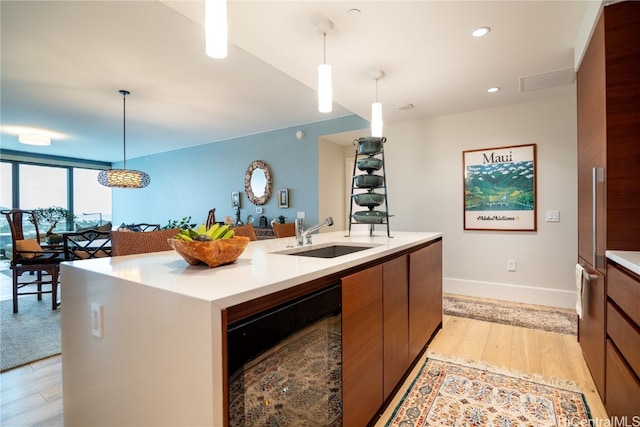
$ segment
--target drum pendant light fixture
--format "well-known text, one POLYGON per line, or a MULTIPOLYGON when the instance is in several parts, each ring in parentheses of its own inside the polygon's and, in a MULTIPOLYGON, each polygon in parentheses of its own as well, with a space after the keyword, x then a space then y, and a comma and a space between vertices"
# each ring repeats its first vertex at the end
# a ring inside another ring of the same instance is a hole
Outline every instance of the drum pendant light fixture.
POLYGON ((128 170, 126 167, 126 96, 130 94, 130 92, 125 90, 120 90, 119 93, 123 95, 123 169, 111 169, 101 171, 98 175, 98 182, 106 187, 121 188, 142 188, 150 184, 150 176, 144 172, 136 170, 128 170))
POLYGON ((370 77, 376 81, 376 90, 375 101, 372 105, 371 132, 371 136, 378 137, 382 137, 382 129, 383 125, 382 116, 382 104, 378 100, 378 80, 382 79, 386 74, 381 70, 376 70, 371 72, 370 77))
POLYGON ((332 112, 332 75, 331 66, 326 63, 326 37, 333 29, 333 23, 329 20, 321 20, 316 25, 317 32, 323 35, 323 64, 319 65, 318 70, 318 107, 320 113, 332 112))
POLYGON ((205 49, 208 56, 218 59, 226 58, 228 50, 228 34, 227 11, 227 0, 205 0, 205 49))

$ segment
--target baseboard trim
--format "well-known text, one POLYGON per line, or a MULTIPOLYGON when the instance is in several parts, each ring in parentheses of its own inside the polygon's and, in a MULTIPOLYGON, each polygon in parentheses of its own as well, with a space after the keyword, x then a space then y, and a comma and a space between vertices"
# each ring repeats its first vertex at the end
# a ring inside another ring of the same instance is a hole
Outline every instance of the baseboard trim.
POLYGON ((443 291, 446 293, 501 300, 529 304, 540 305, 568 309, 575 309, 576 303, 576 295, 575 291, 569 291, 511 284, 478 281, 449 278, 444 277, 443 280, 443 291))

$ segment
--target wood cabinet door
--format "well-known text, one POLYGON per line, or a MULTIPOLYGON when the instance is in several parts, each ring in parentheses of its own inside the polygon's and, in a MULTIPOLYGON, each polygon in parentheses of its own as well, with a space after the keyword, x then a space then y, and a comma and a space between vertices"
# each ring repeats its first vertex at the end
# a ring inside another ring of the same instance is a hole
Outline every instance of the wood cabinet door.
POLYGON ((602 16, 597 24, 577 74, 578 174, 578 255, 590 265, 596 267, 596 259, 594 259, 594 226, 595 224, 598 249, 597 253, 604 253, 604 199, 597 197, 594 202, 594 184, 597 196, 603 194, 602 187, 604 183, 594 182, 593 169, 598 167, 604 171, 606 164, 606 146, 607 142, 605 60, 604 29, 604 22, 602 16), (594 224, 594 212, 597 218, 594 224))
POLYGON ((605 350, 606 332, 605 328, 606 294, 604 275, 598 271, 590 268, 586 265, 583 265, 589 274, 591 278, 583 283, 583 315, 578 324, 578 340, 582 350, 583 354, 600 395, 604 402, 605 396, 605 350))
POLYGON ((606 191, 606 248, 610 249, 634 251, 640 249, 640 199, 639 195, 640 181, 640 78, 640 39, 637 32, 640 27, 640 1, 625 1, 607 5, 604 9, 606 72, 607 158, 606 191))
POLYGON ((606 372, 607 398, 605 405, 607 412, 611 417, 616 417, 620 421, 627 417, 626 425, 632 425, 635 419, 637 422, 638 411, 640 407, 640 382, 626 363, 611 340, 607 340, 607 367, 606 372))
POLYGON ((412 362, 422 350, 432 335, 442 323, 442 241, 438 241, 426 247, 409 254, 409 357, 412 362))
POLYGON ((342 342, 343 426, 366 426, 383 403, 383 327, 382 264, 367 269, 342 278, 342 342))
POLYGON ((383 264, 383 364, 384 372, 383 377, 384 399, 388 398, 407 370, 410 364, 409 358, 408 315, 408 256, 404 255, 383 264))

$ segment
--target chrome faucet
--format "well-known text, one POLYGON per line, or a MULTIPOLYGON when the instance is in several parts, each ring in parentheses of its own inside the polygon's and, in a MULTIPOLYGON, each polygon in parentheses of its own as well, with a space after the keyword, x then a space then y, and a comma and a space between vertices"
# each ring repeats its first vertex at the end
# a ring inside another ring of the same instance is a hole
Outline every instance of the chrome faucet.
POLYGON ((304 223, 302 218, 296 218, 295 221, 295 234, 296 238, 297 246, 303 246, 304 240, 302 235, 304 231, 304 223))
POLYGON ((304 240, 306 240, 306 244, 312 244, 311 233, 316 231, 325 226, 333 226, 333 221, 332 217, 328 217, 323 220, 325 221, 311 227, 305 231, 300 232, 300 238, 298 238, 298 246, 302 246, 304 244, 304 240))

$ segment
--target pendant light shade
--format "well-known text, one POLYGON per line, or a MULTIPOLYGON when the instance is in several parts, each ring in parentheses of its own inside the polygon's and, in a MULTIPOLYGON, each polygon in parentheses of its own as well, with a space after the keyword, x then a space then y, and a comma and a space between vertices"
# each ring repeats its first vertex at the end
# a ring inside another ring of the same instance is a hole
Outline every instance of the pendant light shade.
POLYGON ((316 28, 319 33, 323 35, 323 63, 318 68, 318 108, 319 112, 326 113, 332 111, 332 73, 331 66, 326 63, 326 35, 333 30, 333 23, 329 20, 322 20, 316 24, 316 28))
POLYGON ((106 187, 119 188, 142 188, 150 184, 150 176, 144 172, 136 170, 118 169, 112 169, 110 170, 103 170, 98 175, 98 182, 106 187))
POLYGON ((130 170, 126 169, 126 96, 131 93, 125 90, 120 90, 119 93, 123 95, 123 169, 113 169, 100 171, 97 178, 99 183, 107 187, 118 188, 142 188, 150 184, 150 176, 144 172, 136 170, 130 170))
POLYGON ((378 137, 382 137, 383 130, 382 111, 382 104, 378 100, 378 81, 386 75, 382 70, 377 70, 372 72, 371 73, 370 77, 376 81, 376 92, 375 101, 372 105, 371 128, 371 136, 378 137))
POLYGON ((227 0, 205 0, 205 44, 206 54, 213 58, 219 59, 226 58, 228 49, 227 0))
POLYGON ((324 113, 332 111, 332 77, 331 66, 328 64, 321 64, 318 68, 318 107, 319 111, 324 113))

